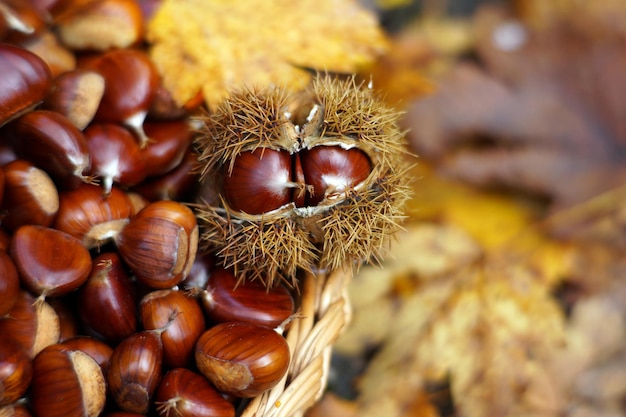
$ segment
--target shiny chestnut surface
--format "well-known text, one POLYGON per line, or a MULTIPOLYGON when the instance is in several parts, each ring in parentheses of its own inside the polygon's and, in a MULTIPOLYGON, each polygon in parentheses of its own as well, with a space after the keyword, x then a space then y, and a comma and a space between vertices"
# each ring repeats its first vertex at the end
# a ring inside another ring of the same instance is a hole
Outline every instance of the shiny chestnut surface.
POLYGON ((52 82, 52 76, 46 63, 38 56, 22 48, 13 45, 1 43, 0 48, 0 90, 0 126, 42 101, 50 89, 52 82))
POLYGON ((258 324, 272 328, 277 327, 294 313, 295 305, 292 295, 286 287, 281 284, 268 289, 263 283, 257 280, 251 281, 239 282, 230 270, 217 268, 210 275, 205 290, 201 292, 200 298, 207 315, 215 322, 239 321, 258 324))
POLYGON ((287 371, 290 360, 290 350, 284 338, 272 329, 254 324, 239 322, 219 323, 203 333, 196 344, 195 356, 197 368, 222 392, 245 398, 256 396, 277 384, 287 371))
POLYGON ((364 152, 355 148, 345 149, 339 146, 317 146, 310 149, 304 149, 292 155, 285 151, 279 151, 267 148, 258 148, 252 151, 244 151, 236 157, 232 166, 224 166, 222 191, 225 199, 231 209, 253 215, 263 214, 279 208, 291 202, 298 206, 316 206, 326 199, 345 193, 365 180, 372 170, 371 162, 364 152))
POLYGON ((186 368, 175 368, 165 374, 155 394, 155 404, 159 416, 166 417, 173 415, 184 417, 235 417, 235 407, 225 399, 210 383, 205 377, 186 368))

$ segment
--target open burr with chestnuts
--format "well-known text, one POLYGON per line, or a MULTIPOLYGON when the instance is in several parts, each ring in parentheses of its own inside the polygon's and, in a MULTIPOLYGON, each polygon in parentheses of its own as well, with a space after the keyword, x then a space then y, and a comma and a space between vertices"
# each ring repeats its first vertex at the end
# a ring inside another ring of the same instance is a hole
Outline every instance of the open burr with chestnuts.
POLYGON ((320 75, 305 91, 294 92, 281 88, 235 90, 218 108, 206 109, 196 97, 188 103, 175 104, 144 47, 143 26, 153 2, 132 0, 66 1, 0 1, 0 350, 0 416, 78 416, 233 416, 295 415, 313 404, 323 390, 332 342, 349 319, 344 287, 353 268, 366 261, 379 262, 390 236, 398 229, 408 192, 402 134, 396 125, 398 113, 381 104, 367 85, 320 75))

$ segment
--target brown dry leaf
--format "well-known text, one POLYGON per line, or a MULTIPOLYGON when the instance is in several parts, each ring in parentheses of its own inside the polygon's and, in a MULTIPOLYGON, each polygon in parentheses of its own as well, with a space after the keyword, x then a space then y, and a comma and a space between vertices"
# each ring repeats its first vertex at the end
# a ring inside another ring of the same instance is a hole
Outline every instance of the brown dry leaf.
POLYGON ((542 31, 532 30, 513 16, 498 9, 485 8, 476 16, 475 29, 477 41, 475 49, 480 64, 460 63, 446 76, 440 79, 435 94, 411 104, 405 122, 411 130, 409 137, 418 154, 434 162, 439 172, 480 186, 513 188, 546 197, 557 207, 572 205, 626 182, 624 163, 626 159, 626 83, 622 75, 626 72, 626 38, 613 34, 584 31, 574 24, 563 23, 542 31))
POLYGON ((477 265, 436 280, 431 280, 403 302, 400 312, 390 324, 390 336, 369 366, 359 385, 361 391, 359 416, 402 416, 405 405, 411 403, 414 393, 422 391, 432 384, 450 384, 453 406, 459 416, 505 416, 537 414, 551 415, 561 408, 564 399, 543 367, 555 350, 560 348, 564 339, 562 314, 542 280, 534 276, 532 272, 518 265, 505 268, 501 265, 477 265))
POLYGON ((163 78, 165 84, 179 103, 184 103, 200 91, 211 108, 234 89, 244 87, 260 87, 276 84, 298 90, 307 84, 312 75, 302 68, 344 73, 352 73, 370 64, 374 58, 387 48, 387 40, 374 15, 353 0, 306 0, 295 2, 287 0, 256 0, 240 1, 202 0, 165 0, 150 22, 147 31, 147 38, 151 44, 151 55, 163 78))

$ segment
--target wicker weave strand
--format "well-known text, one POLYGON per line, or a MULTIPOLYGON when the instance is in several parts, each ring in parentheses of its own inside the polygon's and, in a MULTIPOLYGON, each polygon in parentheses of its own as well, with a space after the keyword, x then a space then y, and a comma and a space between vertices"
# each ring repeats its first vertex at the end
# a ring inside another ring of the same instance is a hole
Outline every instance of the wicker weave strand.
POLYGON ((333 343, 351 319, 351 311, 347 293, 347 286, 352 273, 349 269, 328 272, 309 273, 304 277, 300 307, 301 317, 293 322, 286 336, 292 354, 289 370, 283 379, 275 387, 252 400, 242 412, 241 417, 300 417, 321 398, 327 382, 333 343))

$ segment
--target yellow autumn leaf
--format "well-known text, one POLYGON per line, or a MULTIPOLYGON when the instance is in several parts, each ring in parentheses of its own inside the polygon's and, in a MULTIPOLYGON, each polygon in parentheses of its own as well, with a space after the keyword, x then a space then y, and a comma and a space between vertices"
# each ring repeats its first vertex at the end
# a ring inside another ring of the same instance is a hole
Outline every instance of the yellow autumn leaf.
POLYGON ((366 66, 387 48, 387 39, 378 24, 375 15, 354 0, 304 0, 295 2, 287 0, 249 0, 245 1, 205 0, 165 0, 149 23, 147 33, 151 56, 163 78, 164 83, 178 103, 184 103, 201 91, 209 106, 213 107, 234 89, 244 87, 263 87, 276 84, 298 90, 309 82, 311 74, 303 68, 344 73, 353 73, 366 66))

